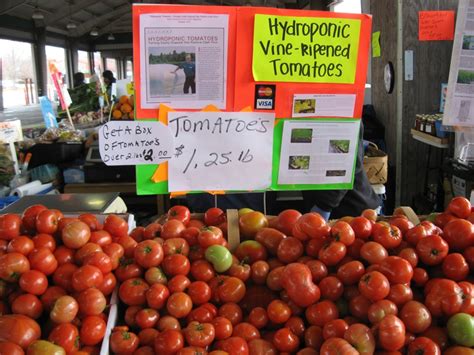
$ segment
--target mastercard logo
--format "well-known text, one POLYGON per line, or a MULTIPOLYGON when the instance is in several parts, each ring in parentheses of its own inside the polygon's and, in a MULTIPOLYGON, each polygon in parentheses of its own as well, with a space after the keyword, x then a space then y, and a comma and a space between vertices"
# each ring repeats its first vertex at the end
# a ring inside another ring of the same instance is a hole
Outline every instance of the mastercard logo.
POLYGON ((269 87, 260 87, 258 90, 258 95, 261 96, 265 96, 269 97, 272 96, 273 92, 273 90, 269 87))

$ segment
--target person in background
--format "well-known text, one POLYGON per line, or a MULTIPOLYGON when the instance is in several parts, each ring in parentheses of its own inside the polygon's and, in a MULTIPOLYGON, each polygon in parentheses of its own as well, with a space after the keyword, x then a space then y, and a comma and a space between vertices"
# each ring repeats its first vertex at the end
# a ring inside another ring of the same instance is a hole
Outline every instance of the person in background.
POLYGON ((185 62, 177 66, 177 68, 171 73, 175 73, 179 70, 182 69, 184 72, 185 76, 185 80, 183 88, 183 93, 185 94, 189 94, 189 90, 191 87, 191 93, 194 94, 196 93, 195 72, 195 64, 192 60, 191 54, 186 54, 185 58, 185 62))
POLYGON ((358 150, 354 178, 353 190, 317 190, 303 191, 303 196, 306 208, 313 212, 321 214, 326 220, 340 218, 346 216, 358 216, 366 209, 377 209, 381 206, 382 202, 378 195, 374 191, 370 183, 363 167, 364 150, 363 143, 363 126, 361 121, 358 150))
POLYGON ((112 84, 116 82, 116 79, 113 74, 112 71, 108 70, 105 70, 102 75, 106 89, 108 98, 110 99, 112 98, 111 93, 112 88, 112 84))
POLYGON ((85 84, 85 77, 83 73, 81 72, 76 72, 73 76, 73 87, 76 88, 80 86, 85 84))

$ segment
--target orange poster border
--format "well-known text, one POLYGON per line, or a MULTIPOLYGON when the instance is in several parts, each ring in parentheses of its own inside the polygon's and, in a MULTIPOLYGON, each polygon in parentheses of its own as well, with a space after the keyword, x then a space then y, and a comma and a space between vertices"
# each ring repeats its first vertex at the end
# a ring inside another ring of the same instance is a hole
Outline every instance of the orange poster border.
MULTIPOLYGON (((235 69, 236 47, 236 7, 213 6, 181 5, 157 4, 133 4, 132 9, 133 33, 134 81, 135 79, 135 96, 136 108, 135 115, 137 119, 156 118, 158 108, 152 109, 141 109, 141 92, 139 84, 141 80, 140 69, 140 61, 141 57, 140 44, 140 35, 139 18, 141 14, 158 13, 168 13, 166 12, 181 13, 212 14, 225 14, 229 15, 228 37, 227 66, 226 84, 227 88, 226 101, 226 111, 232 111, 234 106, 234 81, 235 69)), ((200 109, 180 109, 180 111, 200 111, 200 109)))
MULTIPOLYGON (((338 13, 321 11, 279 9, 275 8, 242 7, 238 9, 237 26, 237 42, 239 46, 236 62, 234 111, 238 111, 242 108, 254 102, 255 84, 276 84, 275 114, 277 118, 292 118, 292 113, 293 94, 356 94, 355 108, 353 118, 361 118, 367 72, 371 33, 371 15, 338 13), (312 83, 264 82, 254 82, 252 71, 253 35, 255 14, 261 14, 298 17, 311 17, 357 19, 361 20, 361 25, 356 75, 354 84, 312 83)), ((269 112, 268 110, 254 110, 256 111, 269 112)))

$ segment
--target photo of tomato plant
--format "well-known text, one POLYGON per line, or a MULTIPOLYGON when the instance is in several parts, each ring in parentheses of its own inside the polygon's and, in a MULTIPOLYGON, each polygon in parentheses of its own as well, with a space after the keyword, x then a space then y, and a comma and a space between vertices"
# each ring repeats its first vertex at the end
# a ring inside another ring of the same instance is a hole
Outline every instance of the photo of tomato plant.
POLYGON ((330 140, 329 143, 329 148, 328 152, 331 153, 348 153, 349 151, 350 141, 348 140, 330 140))
POLYGON ((295 114, 304 113, 315 113, 316 100, 314 99, 296 99, 294 103, 294 112, 295 114))
POLYGON ((288 168, 291 170, 309 170, 310 156, 290 156, 289 159, 289 163, 288 168))
POLYGON ((312 129, 300 128, 302 129, 297 128, 299 129, 292 129, 291 134, 291 143, 311 143, 312 141, 312 135, 313 131, 312 129))

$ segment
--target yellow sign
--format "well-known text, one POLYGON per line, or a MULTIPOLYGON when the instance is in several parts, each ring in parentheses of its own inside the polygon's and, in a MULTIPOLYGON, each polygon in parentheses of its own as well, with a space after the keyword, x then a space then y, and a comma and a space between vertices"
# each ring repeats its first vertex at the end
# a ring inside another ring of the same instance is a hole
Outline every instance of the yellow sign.
POLYGON ((255 81, 334 83, 353 84, 355 81, 360 35, 361 20, 356 19, 338 18, 299 17, 279 16, 256 14, 254 26, 253 59, 253 75, 255 81))
POLYGON ((129 82, 131 83, 127 83, 126 86, 127 94, 129 95, 133 95, 134 93, 134 82, 129 82))
POLYGON ((372 33, 372 57, 376 58, 381 56, 380 37, 380 31, 375 31, 377 32, 372 33))

